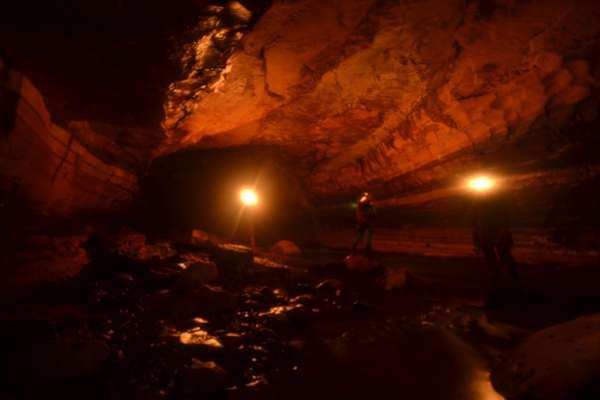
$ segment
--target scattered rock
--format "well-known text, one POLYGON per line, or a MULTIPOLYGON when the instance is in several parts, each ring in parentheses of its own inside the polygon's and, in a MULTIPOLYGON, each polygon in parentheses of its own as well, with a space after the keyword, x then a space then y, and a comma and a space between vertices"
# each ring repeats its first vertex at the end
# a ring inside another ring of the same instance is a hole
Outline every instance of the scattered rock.
POLYGON ((285 301, 288 299, 289 295, 287 291, 285 289, 281 288, 276 288, 272 290, 272 293, 275 298, 280 301, 285 301))
POLYGON ((114 245, 118 253, 131 258, 136 258, 146 244, 146 236, 140 233, 136 233, 127 231, 121 231, 114 239, 114 245))
POLYGON ((280 323, 295 322, 303 322, 306 316, 306 308, 301 304, 292 304, 285 306, 279 306, 273 307, 267 311, 259 313, 258 316, 270 322, 280 323))
POLYGON ((192 364, 181 371, 178 381, 178 392, 182 398, 196 398, 201 395, 218 393, 224 391, 226 387, 226 371, 219 365, 212 361, 204 362, 196 359, 192 359, 192 364))
POLYGON ((174 267, 166 266, 152 266, 148 272, 148 283, 159 286, 170 285, 174 280, 180 276, 180 271, 174 267))
POLYGON ((210 238, 208 233, 204 231, 198 229, 194 229, 191 234, 190 243, 194 245, 198 245, 202 246, 211 244, 210 243, 210 238))
POLYGON ((232 349, 236 348, 243 343, 243 336, 238 333, 232 332, 228 332, 221 336, 221 341, 227 348, 231 348, 232 349))
POLYGON ((179 342, 186 347, 184 348, 191 349, 197 353, 211 353, 223 349, 223 345, 220 340, 203 329, 199 327, 197 327, 183 332, 179 336, 179 342))
POLYGON ((142 248, 137 255, 136 259, 143 261, 160 260, 162 261, 170 259, 176 256, 177 254, 176 250, 173 249, 170 243, 163 242, 152 245, 147 245, 142 248))
POLYGON ((176 256, 177 252, 172 247, 170 243, 165 242, 161 242, 154 244, 147 244, 145 235, 137 233, 121 233, 113 239, 115 243, 108 243, 108 247, 113 247, 118 255, 125 257, 131 260, 142 262, 161 260, 162 261, 170 259, 176 256))
POLYGON ((195 287, 203 284, 215 282, 219 277, 219 270, 214 262, 209 261, 208 257, 195 257, 197 258, 178 264, 183 270, 179 277, 179 283, 184 286, 195 287))
POLYGON ((347 270, 351 271, 362 272, 370 272, 375 270, 380 267, 380 263, 374 259, 370 258, 360 255, 350 255, 346 257, 345 262, 347 270))
POLYGON ((191 234, 191 236, 189 239, 189 243, 195 246, 206 248, 210 248, 216 246, 221 243, 221 242, 217 236, 198 229, 194 229, 191 234))
POLYGON ((306 270, 285 265, 264 257, 254 257, 253 269, 248 270, 246 276, 261 280, 263 282, 280 283, 285 282, 296 281, 305 278, 307 274, 306 270))
POLYGON ((233 17, 238 20, 242 23, 249 23, 252 17, 252 13, 238 1, 231 1, 227 3, 228 9, 232 16, 233 17))
POLYGON ((133 285, 135 281, 135 278, 130 274, 124 273, 120 273, 115 277, 118 284, 124 287, 127 287, 133 285))
POLYGON ((383 285, 386 290, 399 289, 406 287, 408 283, 409 277, 409 273, 408 269, 404 268, 396 269, 386 268, 382 282, 383 285))
POLYGON ((314 295, 310 294, 302 294, 290 299, 290 303, 296 303, 306 305, 310 305, 315 303, 316 302, 316 298, 314 295))
POLYGON ((302 253, 299 247, 294 243, 290 241, 286 240, 281 240, 276 243, 271 247, 270 252, 280 255, 285 256, 298 256, 302 253))
POLYGON ((336 293, 339 289, 340 291, 344 289, 344 284, 342 281, 335 279, 328 279, 319 283, 316 287, 317 291, 318 291, 323 294, 331 294, 336 293))
POLYGON ((213 262, 215 262, 223 276, 231 279, 239 278, 247 274, 247 269, 253 264, 253 254, 251 249, 245 246, 229 244, 221 244, 214 248, 210 257, 213 262))
POLYGON ((165 242, 161 242, 153 244, 148 244, 146 236, 140 233, 132 232, 128 230, 123 230, 113 237, 105 238, 106 243, 102 244, 108 246, 110 251, 116 251, 117 255, 136 261, 143 262, 160 260, 162 261, 170 259, 176 256, 177 252, 172 247, 170 243, 165 242))
POLYGON ((600 314, 594 314, 544 329, 532 335, 514 350, 507 354, 505 360, 492 371, 492 382, 497 389, 508 398, 521 399, 544 399, 551 400, 585 398, 598 398, 600 391, 598 384, 600 380, 600 314))

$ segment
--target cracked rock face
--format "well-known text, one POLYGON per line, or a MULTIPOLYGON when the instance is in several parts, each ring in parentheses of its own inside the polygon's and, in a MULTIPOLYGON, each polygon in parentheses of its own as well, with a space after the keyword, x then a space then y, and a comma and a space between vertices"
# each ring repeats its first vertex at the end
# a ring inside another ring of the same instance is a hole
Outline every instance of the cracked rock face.
POLYGON ((276 1, 250 28, 241 20, 237 28, 221 28, 218 15, 205 16, 194 42, 187 48, 183 60, 191 72, 183 81, 172 83, 163 124, 169 138, 161 147, 158 154, 189 146, 214 147, 249 145, 276 145, 296 156, 307 169, 311 190, 318 196, 328 197, 336 193, 351 193, 366 187, 384 187, 393 181, 395 190, 407 190, 456 172, 470 160, 463 153, 476 146, 513 141, 548 123, 559 127, 569 119, 568 111, 597 98, 600 7, 594 1, 578 1, 576 5, 555 1, 522 2, 505 0, 400 2, 381 0, 305 1, 276 1), (449 166, 440 173, 440 163, 449 166))
POLYGON ((124 207, 138 192, 137 180, 157 158, 189 148, 208 149, 228 147, 270 148, 289 158, 316 203, 351 197, 366 189, 396 205, 446 196, 447 183, 477 168, 502 166, 520 182, 549 171, 546 181, 557 181, 557 176, 580 176, 582 168, 589 179, 598 179, 598 83, 600 79, 600 7, 596 1, 432 0, 415 1, 379 0, 297 0, 183 1, 176 7, 165 0, 150 4, 138 0, 127 3, 116 1, 65 2, 73 9, 53 9, 24 16, 23 9, 6 13, 1 25, 0 50, 7 49, 16 66, 0 65, 0 124, 3 171, 0 175, 1 193, 20 192, 39 208, 67 213, 77 209, 110 211, 124 207), (33 83, 27 91, 11 83, 6 71, 20 71, 33 83), (33 139, 54 144, 26 146, 33 139), (32 159, 43 160, 36 168, 30 168, 32 159), (138 18, 143 7, 145 19, 138 18))
POLYGON ((95 153, 93 149, 102 149, 102 146, 89 146, 89 142, 94 140, 94 136, 87 134, 83 138, 55 124, 51 118, 42 96, 31 82, 19 72, 5 68, 0 84, 0 96, 4 99, 9 98, 14 99, 9 109, 5 110, 8 124, 2 125, 0 141, 0 186, 3 196, 0 208, 6 221, 11 221, 15 216, 15 212, 21 211, 26 207, 54 215, 68 215, 73 213, 94 212, 114 213, 126 206, 138 188, 137 177, 133 174, 95 153))

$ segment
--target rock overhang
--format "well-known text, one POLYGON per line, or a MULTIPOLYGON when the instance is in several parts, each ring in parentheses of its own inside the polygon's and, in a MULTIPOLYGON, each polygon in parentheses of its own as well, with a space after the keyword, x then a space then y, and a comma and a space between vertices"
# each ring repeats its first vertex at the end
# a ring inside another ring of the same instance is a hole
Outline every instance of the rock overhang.
MULTIPOLYGON (((54 120, 69 131, 94 157, 140 177, 146 174, 149 163, 165 155, 192 148, 273 147, 288 155, 316 203, 345 200, 366 188, 389 200, 443 187, 467 172, 484 167, 498 168, 516 175, 555 169, 575 171, 582 165, 596 166, 594 130, 597 125, 598 83, 598 5, 582 0, 573 5, 550 1, 538 2, 431 0, 406 4, 383 0, 269 2, 268 1, 186 2, 178 8, 169 8, 163 23, 150 30, 164 2, 149 8, 148 21, 134 24, 141 27, 134 41, 124 43, 119 34, 129 32, 120 21, 112 34, 89 43, 106 40, 98 49, 98 67, 89 71, 102 74, 111 58, 125 54, 106 50, 120 45, 133 50, 121 77, 110 84, 111 72, 97 83, 115 96, 111 102, 91 89, 95 81, 88 76, 79 96, 72 97, 73 88, 57 95, 58 80, 49 86, 37 68, 25 68, 39 85, 54 120), (88 107, 92 100, 80 101, 86 94, 102 107, 88 107), (139 104, 129 100, 141 96, 139 104), (129 95, 116 96, 123 89, 129 95), (176 65, 167 60, 169 52, 176 65)), ((77 66, 74 57, 48 60, 51 71, 73 63, 65 72, 77 66)), ((107 7, 108 21, 137 12, 134 4, 121 11, 107 7)), ((53 34, 60 55, 67 54, 72 45, 53 34)), ((19 59, 23 65, 35 58, 32 53, 19 59)), ((89 54, 80 65, 91 67, 89 54)))
MULTIPOLYGON (((528 134, 543 124, 561 126, 560 116, 595 96, 597 45, 595 38, 597 6, 585 1, 576 8, 552 2, 541 3, 433 1, 403 4, 391 1, 363 1, 323 2, 306 0, 292 3, 276 1, 239 39, 224 61, 218 77, 202 91, 195 92, 193 100, 185 104, 187 115, 172 124, 168 111, 164 126, 168 132, 170 149, 189 146, 220 147, 254 144, 279 146, 297 157, 302 167, 309 171, 308 185, 316 197, 328 198, 343 193, 349 194, 366 187, 377 187, 419 173, 424 184, 445 176, 436 175, 440 164, 452 163, 467 151, 504 141, 507 150, 518 136, 528 134)), ((205 46, 207 35, 196 39, 205 46)), ((181 104, 170 104, 177 111, 181 104)))

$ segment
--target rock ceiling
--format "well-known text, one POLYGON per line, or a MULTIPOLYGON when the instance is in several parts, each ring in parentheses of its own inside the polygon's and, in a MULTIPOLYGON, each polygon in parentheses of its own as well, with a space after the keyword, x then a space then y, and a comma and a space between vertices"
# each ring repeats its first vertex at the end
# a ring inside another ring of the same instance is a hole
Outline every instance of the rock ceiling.
MULTIPOLYGON (((314 198, 329 199, 367 188, 382 192, 387 198, 432 186, 478 164, 473 151, 485 147, 509 143, 505 148, 519 149, 513 142, 537 131, 538 141, 550 140, 551 132, 575 121, 598 121, 598 82, 600 78, 600 7, 597 1, 419 0, 182 1, 179 9, 164 0, 147 6, 148 24, 139 19, 144 2, 91 2, 98 17, 92 30, 90 22, 78 21, 79 28, 60 22, 60 31, 41 35, 20 28, 8 29, 0 39, 0 46, 11 48, 41 93, 5 77, 3 85, 22 98, 16 107, 16 131, 1 143, 2 183, 16 176, 20 182, 31 182, 29 193, 38 193, 40 175, 28 177, 28 161, 43 153, 52 182, 60 180, 62 170, 72 181, 59 197, 69 210, 84 180, 90 192, 84 195, 89 208, 94 209, 97 198, 111 204, 115 175, 127 177, 127 184, 119 183, 127 193, 136 193, 136 177, 142 176, 151 160, 187 148, 221 148, 245 145, 273 147, 295 161, 314 198), (41 143, 60 128, 48 119, 39 130, 32 129, 29 109, 41 115, 49 114, 62 127, 59 149, 31 147, 30 135, 41 143), (97 184, 82 176, 78 161, 85 154, 86 165, 109 165, 101 174, 92 168, 97 184), (12 150, 16 146, 24 152, 17 164, 12 150)), ((564 147, 547 144, 543 151, 544 158, 562 153, 564 147)), ((527 154, 518 162, 535 163, 535 154, 527 154)), ((48 194, 36 195, 43 202, 48 194)))
POLYGON ((599 75, 597 54, 600 25, 600 8, 595 1, 566 2, 545 0, 537 2, 437 0, 418 1, 368 0, 304 0, 300 1, 276 1, 249 31, 224 28, 217 14, 202 19, 198 36, 188 46, 185 59, 188 77, 170 86, 163 125, 168 136, 159 153, 192 145, 203 147, 232 146, 247 144, 273 145, 299 157, 307 168, 312 189, 318 194, 349 191, 381 184, 449 158, 475 145, 528 132, 533 124, 551 116, 554 111, 575 105, 591 97, 599 75), (218 48, 225 42, 230 46, 226 52, 218 48))

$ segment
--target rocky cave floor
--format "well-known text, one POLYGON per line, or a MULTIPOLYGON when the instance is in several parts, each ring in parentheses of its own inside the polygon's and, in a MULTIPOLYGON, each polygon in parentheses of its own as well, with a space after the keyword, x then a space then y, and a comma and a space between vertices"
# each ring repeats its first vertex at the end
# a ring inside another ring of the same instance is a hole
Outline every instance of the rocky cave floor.
POLYGON ((386 398, 392 393, 415 399, 501 399, 490 383, 490 371, 503 360, 503 355, 532 332, 600 309, 600 302, 592 283, 600 281, 597 269, 563 268, 557 265, 521 265, 526 295, 490 311, 482 307, 482 267, 480 260, 425 257, 378 253, 377 259, 388 268, 386 273, 346 271, 343 252, 329 249, 306 249, 301 256, 285 256, 259 252, 254 259, 247 248, 233 245, 146 244, 142 235, 131 235, 117 243, 91 239, 86 246, 90 261, 77 275, 21 297, 17 302, 3 300, 1 316, 4 373, 0 379, 0 399, 162 399, 221 398, 226 399, 303 398, 386 398))

